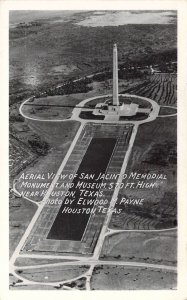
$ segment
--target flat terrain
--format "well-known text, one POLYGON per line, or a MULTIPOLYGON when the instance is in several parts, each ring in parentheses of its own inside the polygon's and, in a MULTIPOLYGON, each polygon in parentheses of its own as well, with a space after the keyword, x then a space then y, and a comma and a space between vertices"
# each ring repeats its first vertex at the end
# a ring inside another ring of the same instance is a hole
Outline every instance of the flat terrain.
POLYGON ((29 202, 24 200, 23 198, 16 198, 12 195, 11 194, 10 203, 10 209, 9 213, 10 225, 9 254, 11 256, 19 241, 24 233, 32 218, 36 210, 36 208, 35 204, 29 202))
MULTIPOLYGON (((144 198, 144 205, 141 207, 130 205, 122 206, 123 212, 118 216, 114 215, 111 221, 111 227, 121 229, 159 229, 175 227, 177 223, 176 217, 177 205, 176 182, 177 171, 176 168, 176 157, 177 153, 176 138, 177 131, 176 121, 176 117, 170 117, 166 118, 158 118, 154 121, 150 123, 140 125, 126 172, 130 175, 130 172, 145 173, 154 173, 154 172, 166 175, 167 180, 160 182, 157 189, 143 188, 135 189, 125 188, 120 190, 118 206, 121 197, 132 198, 144 198)), ((145 180, 146 184, 151 180, 145 180)), ((138 182, 138 179, 133 182, 138 182)))
POLYGON ((67 280, 73 278, 71 277, 75 277, 79 276, 84 273, 87 269, 87 267, 85 266, 72 266, 56 267, 50 268, 46 266, 45 268, 39 269, 32 269, 20 271, 17 273, 21 273, 21 275, 23 278, 30 279, 37 282, 42 282, 40 281, 49 282, 53 282, 67 280))
POLYGON ((101 255, 102 259, 110 260, 114 259, 117 261, 123 260, 128 261, 137 261, 142 262, 162 264, 169 265, 176 265, 177 254, 176 243, 176 230, 171 231, 156 232, 137 232, 128 232, 128 231, 110 236, 106 238, 102 251, 101 255), (172 249, 172 251, 169 250, 172 249))
POLYGON ((91 283, 92 289, 101 290, 155 290, 160 289, 158 290, 176 289, 176 273, 170 272, 155 269, 145 268, 133 268, 114 266, 101 266, 103 265, 95 267, 95 268, 91 283), (173 283, 171 286, 171 282, 173 283))

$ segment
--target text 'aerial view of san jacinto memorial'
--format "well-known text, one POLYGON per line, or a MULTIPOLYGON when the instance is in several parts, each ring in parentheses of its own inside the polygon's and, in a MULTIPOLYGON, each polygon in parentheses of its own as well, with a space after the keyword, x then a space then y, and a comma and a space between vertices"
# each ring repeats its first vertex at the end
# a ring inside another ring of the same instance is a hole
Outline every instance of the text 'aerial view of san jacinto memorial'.
POLYGON ((177 290, 177 15, 176 11, 117 11, 11 11, 9 33, 9 94, 10 199, 9 203, 10 241, 10 290, 177 290))

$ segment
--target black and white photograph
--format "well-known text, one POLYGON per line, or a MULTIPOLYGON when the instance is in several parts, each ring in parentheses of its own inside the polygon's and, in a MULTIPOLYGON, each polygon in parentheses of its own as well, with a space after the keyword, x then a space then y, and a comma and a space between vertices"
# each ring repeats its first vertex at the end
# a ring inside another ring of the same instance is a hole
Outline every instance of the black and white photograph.
POLYGON ((32 290, 75 291, 144 291, 155 290, 176 291, 178 284, 178 252, 177 248, 178 230, 177 143, 178 57, 178 11, 173 9, 169 10, 150 9, 134 10, 120 9, 73 10, 45 10, 45 5, 42 10, 9 10, 9 201, 9 290, 14 291, 32 290))

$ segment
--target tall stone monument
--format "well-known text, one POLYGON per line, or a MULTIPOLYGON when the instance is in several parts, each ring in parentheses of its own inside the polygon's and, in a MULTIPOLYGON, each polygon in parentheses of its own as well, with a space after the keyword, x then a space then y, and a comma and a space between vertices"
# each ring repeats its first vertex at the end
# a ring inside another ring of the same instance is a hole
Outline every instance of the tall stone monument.
POLYGON ((118 59, 117 46, 118 45, 114 44, 113 49, 113 105, 115 106, 119 106, 118 89, 118 59))

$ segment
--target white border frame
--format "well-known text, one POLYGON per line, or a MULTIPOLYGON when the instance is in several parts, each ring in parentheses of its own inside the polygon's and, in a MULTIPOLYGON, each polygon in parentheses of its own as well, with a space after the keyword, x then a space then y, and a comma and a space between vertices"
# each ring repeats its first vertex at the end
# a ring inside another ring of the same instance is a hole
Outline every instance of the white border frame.
POLYGON ((0 150, 0 164, 1 168, 0 179, 1 196, 0 219, 0 228, 1 240, 0 255, 1 261, 0 294, 0 298, 4 300, 13 299, 25 300, 25 296, 29 299, 33 299, 33 297, 43 297, 47 300, 54 296, 58 299, 65 296, 67 300, 76 297, 77 300, 81 299, 95 299, 97 297, 102 299, 105 297, 110 300, 115 297, 135 300, 141 298, 145 300, 163 299, 166 300, 183 300, 187 299, 187 227, 187 220, 186 216, 187 208, 186 198, 187 192, 187 130, 187 28, 187 1, 183 0, 161 1, 152 1, 148 0, 138 1, 116 1, 112 0, 78 1, 74 0, 64 1, 57 0, 39 1, 11 1, 1 0, 0 5, 0 82, 1 99, 0 103, 1 107, 0 130, 1 141, 0 150), (22 290, 16 291, 9 290, 8 283, 8 255, 9 251, 8 208, 8 187, 9 183, 8 172, 8 96, 9 66, 9 57, 8 38, 9 20, 8 15, 10 10, 155 10, 178 10, 178 220, 179 218, 178 231, 178 289, 170 291, 161 290, 139 291, 90 291, 92 292, 48 291, 38 290, 26 291, 22 290))

